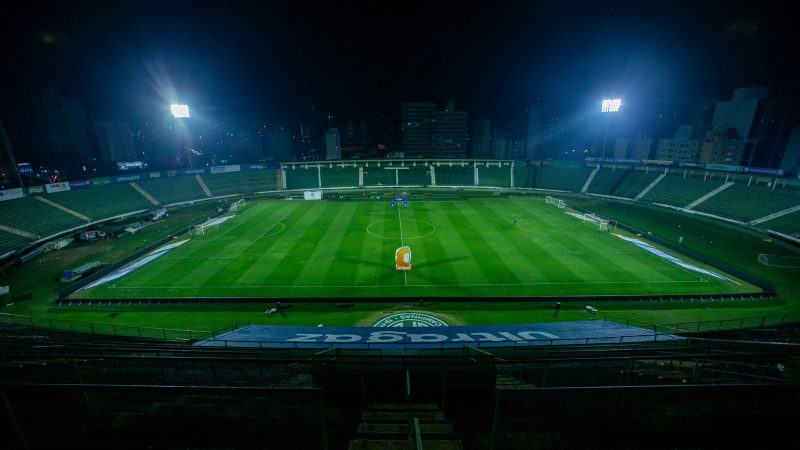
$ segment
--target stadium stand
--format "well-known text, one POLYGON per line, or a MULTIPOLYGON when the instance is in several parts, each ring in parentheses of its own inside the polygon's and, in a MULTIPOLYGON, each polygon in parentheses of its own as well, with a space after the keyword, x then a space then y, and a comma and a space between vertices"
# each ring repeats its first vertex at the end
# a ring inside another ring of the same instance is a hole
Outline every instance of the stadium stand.
POLYGON ((409 166, 407 164, 408 169, 398 170, 399 185, 419 185, 423 186, 432 184, 430 176, 429 167, 425 165, 409 166))
POLYGON ((270 169, 264 170, 254 170, 242 172, 231 172, 215 174, 203 174, 202 178, 211 192, 213 196, 221 196, 228 195, 245 194, 257 192, 274 191, 278 188, 276 170, 270 169))
MULTIPOLYGON (((285 170, 285 177, 286 189, 308 189, 319 188, 319 174, 316 167, 303 168, 302 166, 290 166, 292 167, 285 170)), ((213 188, 209 187, 213 193, 213 188)))
POLYGON ((359 180, 359 167, 351 166, 340 167, 336 165, 331 165, 334 167, 322 167, 320 170, 322 183, 322 187, 328 188, 333 187, 349 187, 358 186, 359 180))
POLYGON ((635 168, 626 175, 616 188, 611 195, 628 198, 634 198, 660 175, 663 174, 663 170, 650 168, 649 172, 643 169, 645 168, 635 168))
POLYGON ((642 197, 641 201, 658 203, 681 207, 685 207, 694 201, 717 188, 723 184, 725 180, 725 176, 710 177, 704 180, 702 176, 688 176, 684 178, 683 174, 670 174, 665 177, 648 192, 642 197))
MULTIPOLYGON (((384 166, 379 166, 371 164, 367 167, 364 167, 363 172, 363 182, 364 186, 392 186, 396 185, 395 170, 386 170, 384 166)), ((291 171, 287 170, 287 177, 290 172, 291 171)))
POLYGON ((152 178, 136 182, 139 186, 156 199, 163 205, 205 198, 207 197, 199 184, 195 178, 191 176, 180 176, 178 177, 152 178))
POLYGON ((74 228, 86 223, 77 217, 46 204, 33 197, 0 202, 0 223, 24 231, 43 237, 50 236, 66 229, 74 228))
POLYGON ((507 162, 506 164, 499 167, 493 165, 487 166, 478 165, 479 179, 479 185, 484 186, 510 187, 510 167, 507 162))
POLYGON ((31 241, 24 237, 17 234, 8 232, 6 231, 0 230, 0 255, 4 254, 9 251, 24 247, 31 241))
POLYGON ((529 188, 533 186, 536 175, 537 166, 527 164, 521 161, 516 161, 514 168, 514 186, 516 187, 529 188))
POLYGON ((536 187, 541 188, 579 192, 593 169, 592 167, 583 167, 583 163, 573 163, 553 161, 548 164, 543 163, 539 171, 536 187))
POLYGON ((759 227, 775 231, 795 237, 800 237, 800 211, 795 211, 795 212, 764 222, 758 225, 759 227))
POLYGON ((434 164, 434 168, 436 179, 436 184, 442 186, 470 186, 474 185, 474 167, 471 165, 453 165, 451 166, 446 164, 438 165, 434 164))
POLYGON ((765 186, 748 185, 741 183, 737 183, 713 196, 694 208, 694 210, 739 221, 747 222, 800 204, 800 193, 794 189, 780 188, 772 189, 765 186))
POLYGON ((128 183, 117 183, 98 187, 48 194, 47 199, 83 214, 94 220, 100 220, 140 210, 147 210, 154 206, 128 183))
POLYGON ((620 167, 608 168, 602 167, 595 176, 590 185, 587 192, 592 193, 606 195, 612 195, 614 191, 621 182, 623 178, 627 176, 630 171, 630 167, 620 167))

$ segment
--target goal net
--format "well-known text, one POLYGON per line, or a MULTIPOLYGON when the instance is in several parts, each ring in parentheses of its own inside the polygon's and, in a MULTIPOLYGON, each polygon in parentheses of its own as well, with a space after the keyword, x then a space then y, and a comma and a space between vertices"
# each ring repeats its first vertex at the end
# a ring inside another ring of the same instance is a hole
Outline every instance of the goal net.
POLYGON ((589 223, 593 225, 597 225, 599 230, 604 231, 608 231, 609 220, 603 218, 593 213, 583 214, 583 219, 584 223, 589 223))
POLYGON ((244 207, 245 205, 245 201, 244 199, 240 199, 230 205, 229 210, 231 212, 235 212, 244 207))
POLYGON ((789 268, 796 269, 800 269, 800 257, 779 255, 761 254, 758 257, 758 262, 764 265, 772 267, 789 268))
POLYGON ((549 196, 546 196, 546 204, 551 204, 555 205, 560 209, 566 208, 567 204, 562 200, 549 196))

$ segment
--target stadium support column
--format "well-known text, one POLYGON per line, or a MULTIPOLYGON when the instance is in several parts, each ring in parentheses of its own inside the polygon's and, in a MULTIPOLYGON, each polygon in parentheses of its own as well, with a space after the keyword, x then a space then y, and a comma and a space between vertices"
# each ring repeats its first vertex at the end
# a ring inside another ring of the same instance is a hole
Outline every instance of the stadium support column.
POLYGON ((434 165, 430 164, 432 165, 429 166, 430 168, 431 186, 436 186, 436 179, 434 165))
POLYGON ((510 166, 510 188, 514 188, 514 161, 511 161, 510 166))
POLYGON ((473 163, 474 167, 474 186, 479 186, 479 176, 478 163, 476 162, 473 163))
POLYGON ((318 178, 318 187, 321 188, 322 188, 321 171, 321 165, 319 164, 317 164, 318 178))
POLYGON ((359 166, 359 172, 358 185, 359 187, 363 187, 364 184, 363 183, 364 174, 363 167, 361 166, 359 166))

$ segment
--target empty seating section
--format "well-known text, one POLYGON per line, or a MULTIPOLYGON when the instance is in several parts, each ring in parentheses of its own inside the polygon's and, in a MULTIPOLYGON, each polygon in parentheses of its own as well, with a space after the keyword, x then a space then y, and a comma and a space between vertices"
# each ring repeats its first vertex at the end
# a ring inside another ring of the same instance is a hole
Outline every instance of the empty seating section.
POLYGON ((478 165, 479 177, 479 185, 484 186, 510 187, 510 165, 506 165, 498 167, 496 166, 482 166, 478 165))
POLYGON ((684 179, 683 174, 670 174, 665 177, 644 196, 641 200, 645 201, 665 204, 680 207, 684 207, 717 188, 721 186, 725 180, 724 176, 710 177, 704 180, 702 176, 688 176, 684 179))
POLYGON ((626 176, 613 192, 612 195, 622 197, 633 198, 649 185, 654 180, 663 173, 663 170, 653 170, 647 171, 634 169, 626 176))
POLYGON ((347 187, 358 186, 359 178, 359 171, 358 167, 338 167, 334 165, 334 167, 321 167, 321 173, 322 187, 347 187))
POLYGON ((28 232, 43 238, 57 233, 64 230, 80 226, 86 222, 77 217, 38 200, 34 196, 20 199, 0 202, 0 222, 4 225, 28 232))
POLYGON ((85 215, 94 220, 100 220, 136 211, 149 209, 155 206, 128 183, 117 183, 98 187, 48 194, 47 199, 85 215))
POLYGON ((540 167, 536 188, 562 190, 580 192, 580 191, 593 169, 585 167, 561 165, 555 164, 544 164, 540 167))
MULTIPOLYGON (((310 167, 306 169, 301 166, 290 166, 292 167, 285 170, 286 184, 286 189, 300 189, 319 188, 319 175, 317 167, 310 167)), ((209 186, 213 193, 215 191, 209 186)))
POLYGON ((26 238, 16 234, 0 230, 0 255, 2 255, 9 251, 26 246, 27 243, 32 242, 26 238))
POLYGON ((363 169, 363 182, 364 186, 377 186, 381 185, 388 186, 396 186, 396 170, 389 170, 385 169, 385 166, 378 167, 377 165, 371 165, 363 169))
POLYGON ((446 164, 434 165, 436 184, 440 186, 470 186, 474 185, 474 167, 470 164, 460 165, 460 164, 451 166, 446 164))
POLYGON ((800 211, 795 211, 795 212, 764 222, 758 225, 758 227, 779 232, 797 237, 800 237, 800 211))
POLYGON ((596 174, 589 187, 587 192, 606 195, 612 195, 614 190, 620 183, 623 178, 627 175, 630 170, 629 168, 601 168, 596 174))
POLYGON ((422 165, 412 166, 406 165, 407 169, 398 170, 398 179, 400 185, 421 185, 423 186, 431 184, 430 172, 429 166, 422 165))
POLYGON ((202 178, 214 197, 219 196, 241 194, 246 194, 258 192, 273 191, 277 190, 277 174, 275 169, 266 169, 264 170, 254 170, 239 172, 231 172, 215 174, 203 174, 202 178))
POLYGON ((695 210, 715 215, 745 222, 760 218, 768 215, 800 204, 800 194, 796 190, 781 188, 772 189, 764 186, 748 186, 742 183, 737 183, 720 192, 694 208, 695 210))
POLYGON ((137 182, 138 185, 157 200, 163 205, 205 198, 207 197, 194 176, 179 176, 181 177, 153 178, 137 182))
POLYGON ((523 164, 517 163, 514 167, 514 186, 517 187, 528 188, 532 187, 535 179, 536 173, 535 166, 530 166, 523 164))

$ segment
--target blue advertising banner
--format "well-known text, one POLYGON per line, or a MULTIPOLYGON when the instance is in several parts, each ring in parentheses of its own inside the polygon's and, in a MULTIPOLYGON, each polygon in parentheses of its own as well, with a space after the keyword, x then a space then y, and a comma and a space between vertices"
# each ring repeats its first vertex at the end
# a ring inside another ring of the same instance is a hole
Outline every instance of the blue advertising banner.
POLYGON ((352 348, 459 348, 465 345, 485 347, 547 345, 569 345, 593 343, 643 342, 647 341, 683 339, 677 336, 665 334, 657 334, 650 330, 597 320, 586 321, 494 326, 426 326, 423 320, 418 327, 404 326, 403 321, 386 327, 321 327, 271 326, 252 325, 193 344, 199 346, 325 348, 333 347, 352 348))
POLYGON ((747 173, 764 175, 775 176, 783 176, 784 173, 783 170, 778 169, 766 168, 754 167, 744 166, 744 172, 747 173))
POLYGON ((69 182, 71 190, 88 188, 92 186, 91 180, 80 180, 78 181, 71 181, 69 182))

